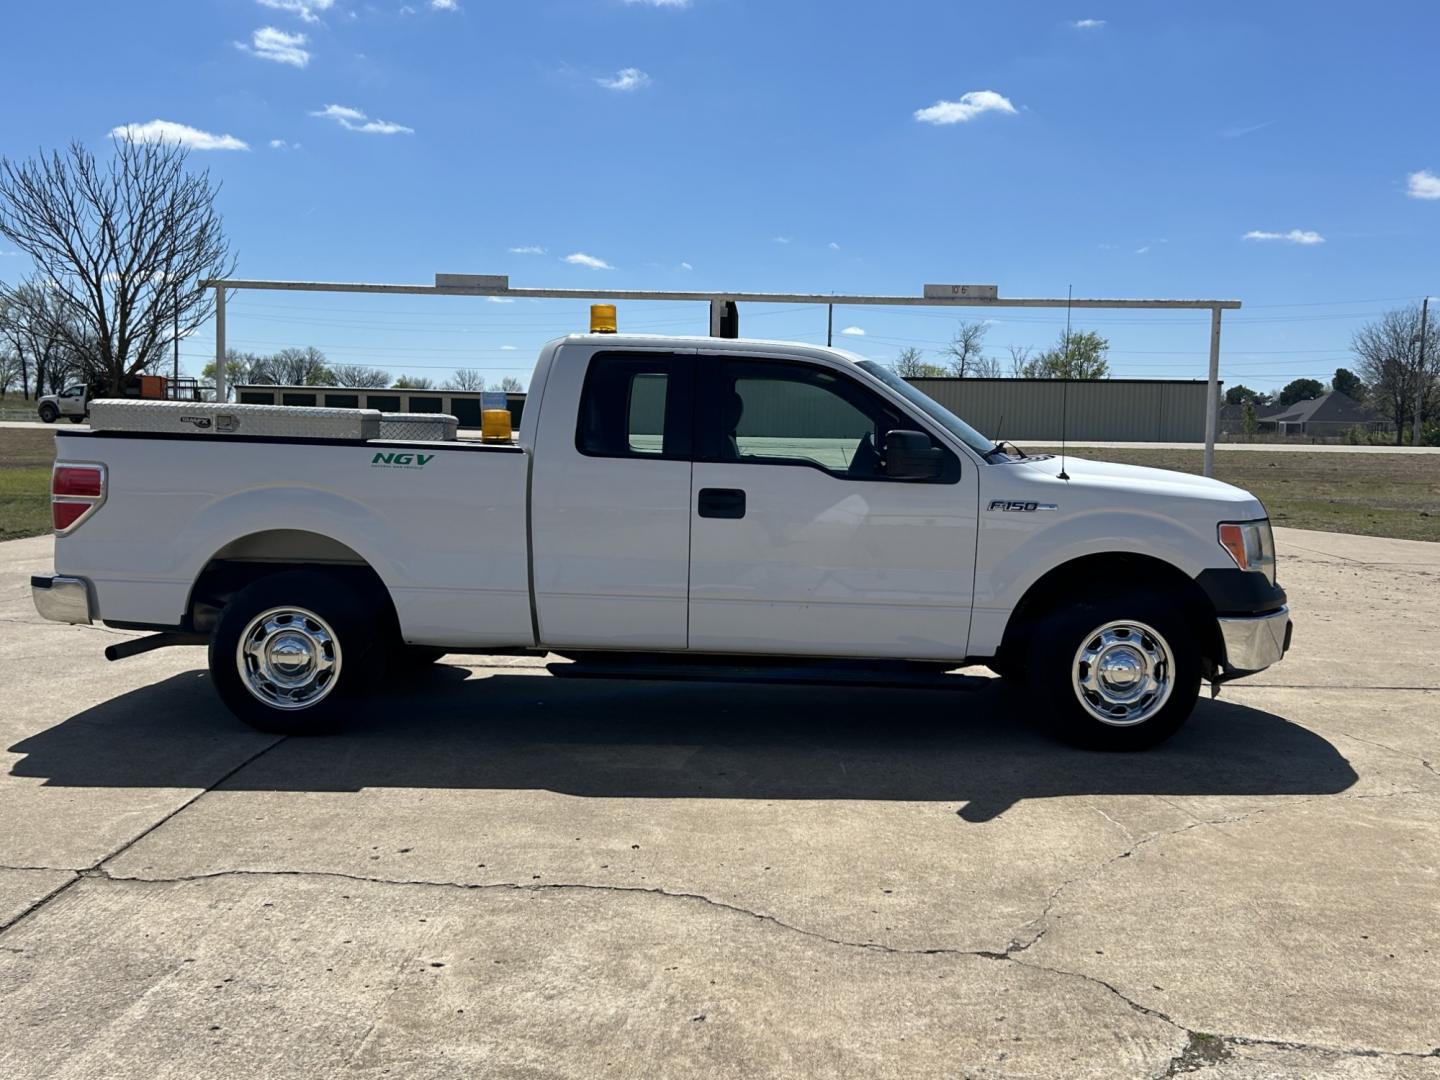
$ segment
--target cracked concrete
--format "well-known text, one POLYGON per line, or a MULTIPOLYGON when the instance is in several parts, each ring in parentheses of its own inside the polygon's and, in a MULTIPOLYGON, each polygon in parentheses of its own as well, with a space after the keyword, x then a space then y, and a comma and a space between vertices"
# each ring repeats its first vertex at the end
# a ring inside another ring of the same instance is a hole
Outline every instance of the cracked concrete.
POLYGON ((1282 571, 1298 612, 1297 653, 1257 681, 1230 686, 1169 745, 1150 754, 1109 757, 1055 747, 1017 715, 1019 702, 992 680, 969 679, 964 693, 584 682, 550 679, 533 659, 455 657, 419 684, 359 710, 350 733, 331 740, 279 740, 240 729, 212 700, 197 649, 173 649, 106 666, 94 634, 38 622, 18 578, 48 559, 48 541, 0 544, 0 733, 8 750, 0 808, 0 1076, 132 1076, 827 1075, 1022 1077, 1440 1078, 1440 934, 1440 650, 1437 546, 1280 531, 1282 571), (1351 647, 1371 592, 1408 596, 1409 618, 1359 664, 1351 647))

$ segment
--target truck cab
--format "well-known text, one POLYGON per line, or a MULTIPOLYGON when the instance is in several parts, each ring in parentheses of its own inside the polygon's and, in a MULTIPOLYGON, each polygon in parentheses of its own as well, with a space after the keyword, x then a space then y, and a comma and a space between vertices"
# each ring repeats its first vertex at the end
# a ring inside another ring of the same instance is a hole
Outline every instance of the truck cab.
POLYGON ((56 422, 61 417, 69 418, 72 423, 81 423, 88 417, 90 396, 88 386, 83 383, 75 383, 66 387, 58 393, 40 396, 37 406, 39 418, 47 424, 56 422))

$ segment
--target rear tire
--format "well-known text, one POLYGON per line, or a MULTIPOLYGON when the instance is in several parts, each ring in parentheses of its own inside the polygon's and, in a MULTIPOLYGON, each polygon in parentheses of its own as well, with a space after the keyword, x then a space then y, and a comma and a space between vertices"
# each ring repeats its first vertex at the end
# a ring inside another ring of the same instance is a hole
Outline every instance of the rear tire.
POLYGON ((89 419, 87 415, 72 415, 67 418, 74 424, 80 424, 85 422, 89 419))
POLYGON ((1201 676, 1201 654, 1196 638, 1183 613, 1184 608, 1165 595, 1134 592, 1094 592, 1062 605, 1040 620, 1027 637, 1026 682, 1058 737, 1092 750, 1129 751, 1152 747, 1171 737, 1187 720, 1198 698, 1201 676))
POLYGON ((382 641, 376 617, 365 609, 347 583, 321 573, 293 570, 257 580, 234 595, 222 610, 208 648, 211 679, 222 701, 240 720, 261 731, 288 735, 324 734, 340 730, 358 694, 368 688, 382 641))
POLYGON ((58 411, 54 405, 46 402, 39 407, 38 414, 41 421, 47 424, 54 423, 59 417, 58 411))

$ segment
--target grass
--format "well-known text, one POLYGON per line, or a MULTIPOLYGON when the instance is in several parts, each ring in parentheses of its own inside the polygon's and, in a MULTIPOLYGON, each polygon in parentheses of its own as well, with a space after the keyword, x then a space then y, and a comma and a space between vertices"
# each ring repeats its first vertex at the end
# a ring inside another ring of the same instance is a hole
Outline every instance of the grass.
POLYGON ((0 541, 43 534, 51 530, 49 498, 50 478, 55 446, 53 433, 49 430, 0 428, 0 541))
MULTIPOLYGON (((1216 453, 1217 478, 1251 491, 1264 502, 1273 521, 1279 525, 1326 531, 1440 542, 1440 455, 1317 453, 1224 450, 1216 453)), ((49 475, 54 453, 54 437, 50 430, 0 428, 0 541, 49 532, 49 475)), ((1203 456, 1199 450, 1091 449, 1077 456, 1200 474, 1203 456)), ((1032 454, 1042 448, 1026 447, 1032 454)))
MULTIPOLYGON (((1440 542, 1440 455, 1279 452, 1226 449, 1215 453, 1216 478, 1252 492, 1265 504, 1273 524, 1333 532, 1440 542)), ((1196 450, 1094 448, 1081 450, 1074 456, 1201 474, 1204 454, 1196 450)), ((1026 445, 1027 452, 1035 453, 1042 448, 1026 445)))

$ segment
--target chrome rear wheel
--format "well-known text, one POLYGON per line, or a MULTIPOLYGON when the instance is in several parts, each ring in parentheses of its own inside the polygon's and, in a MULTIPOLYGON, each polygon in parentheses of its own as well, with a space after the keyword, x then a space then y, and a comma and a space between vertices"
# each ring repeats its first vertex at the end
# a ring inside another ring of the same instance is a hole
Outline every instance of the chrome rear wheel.
POLYGON ((263 611, 250 620, 241 634, 236 648, 235 659, 241 682, 249 693, 267 707, 286 711, 310 708, 324 700, 338 684, 343 657, 338 637, 330 625, 317 614, 303 607, 281 606, 263 611))

